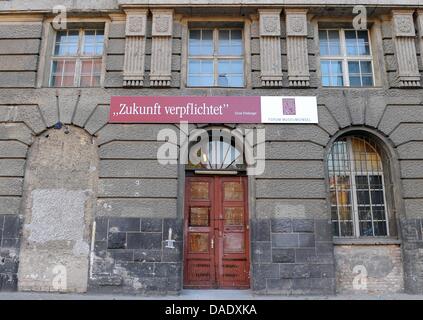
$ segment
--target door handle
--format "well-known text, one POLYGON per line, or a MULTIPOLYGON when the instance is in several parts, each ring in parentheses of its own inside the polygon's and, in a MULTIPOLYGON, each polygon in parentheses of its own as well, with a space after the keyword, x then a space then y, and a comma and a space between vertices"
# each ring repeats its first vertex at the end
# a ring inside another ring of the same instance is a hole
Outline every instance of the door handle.
POLYGON ((212 238, 211 241, 211 249, 214 249, 214 238, 212 238))

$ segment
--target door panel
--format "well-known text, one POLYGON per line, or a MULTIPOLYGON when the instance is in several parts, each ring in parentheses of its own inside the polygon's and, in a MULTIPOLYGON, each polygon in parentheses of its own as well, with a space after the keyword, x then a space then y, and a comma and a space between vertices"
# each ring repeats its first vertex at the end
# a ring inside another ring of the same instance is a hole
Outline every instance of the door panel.
POLYGON ((249 240, 247 194, 247 177, 214 177, 187 177, 186 184, 185 213, 185 235, 186 243, 184 253, 185 268, 184 277, 184 286, 188 288, 249 288, 249 240))
POLYGON ((220 269, 219 276, 219 287, 224 288, 249 288, 249 241, 247 195, 247 181, 246 177, 221 177, 219 180, 222 196, 219 203, 220 220, 219 229, 219 235, 222 239, 219 243, 219 257, 218 255, 220 269))
POLYGON ((198 287, 212 287, 215 283, 215 265, 213 249, 214 246, 212 242, 214 235, 213 215, 212 206, 214 195, 214 181, 209 178, 187 178, 186 191, 185 212, 185 237, 186 241, 185 250, 185 271, 184 279, 186 285, 198 287))

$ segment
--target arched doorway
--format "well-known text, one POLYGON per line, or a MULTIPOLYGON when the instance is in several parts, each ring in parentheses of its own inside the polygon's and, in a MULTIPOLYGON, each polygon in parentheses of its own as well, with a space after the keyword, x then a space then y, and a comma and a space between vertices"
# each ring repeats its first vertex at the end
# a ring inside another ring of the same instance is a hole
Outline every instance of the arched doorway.
POLYGON ((250 249, 248 203, 248 184, 243 157, 243 152, 239 148, 235 138, 227 130, 213 129, 200 139, 196 139, 190 146, 190 161, 186 168, 185 192, 184 229, 185 244, 184 249, 184 287, 200 289, 216 288, 227 289, 248 289, 250 285, 250 249))

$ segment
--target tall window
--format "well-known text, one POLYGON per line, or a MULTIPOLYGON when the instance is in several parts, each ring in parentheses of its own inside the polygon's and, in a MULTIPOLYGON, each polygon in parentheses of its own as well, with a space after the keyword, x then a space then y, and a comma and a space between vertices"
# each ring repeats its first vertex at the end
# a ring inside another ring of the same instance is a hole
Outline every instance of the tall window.
POLYGON ((369 32, 365 30, 329 29, 320 29, 319 34, 321 65, 322 86, 340 86, 363 87, 369 87, 374 85, 373 68, 372 57, 369 36, 369 32))
POLYGON ((244 87, 244 51, 242 29, 218 29, 192 29, 189 31, 188 58, 188 74, 187 85, 191 87, 244 87))
POLYGON ((104 48, 104 29, 69 29, 71 30, 57 31, 53 51, 50 82, 50 86, 55 87, 94 87, 100 85, 103 52, 104 48))
POLYGON ((385 181, 380 154, 374 141, 366 137, 344 137, 337 140, 334 144, 328 157, 328 167, 330 183, 331 212, 334 235, 342 237, 366 237, 389 236, 385 190, 385 181))

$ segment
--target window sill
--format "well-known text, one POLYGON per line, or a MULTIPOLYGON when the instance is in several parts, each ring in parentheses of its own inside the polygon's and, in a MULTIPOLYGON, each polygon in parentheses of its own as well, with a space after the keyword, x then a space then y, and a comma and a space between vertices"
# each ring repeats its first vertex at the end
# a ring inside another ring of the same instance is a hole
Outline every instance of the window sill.
POLYGON ((401 240, 394 238, 379 238, 381 239, 375 238, 366 239, 360 238, 348 238, 344 239, 340 238, 333 238, 333 244, 336 245, 399 245, 401 244, 401 240))
POLYGON ((381 86, 363 87, 339 86, 321 86, 320 89, 340 90, 346 90, 350 89, 361 90, 368 90, 383 89, 383 87, 381 86))

